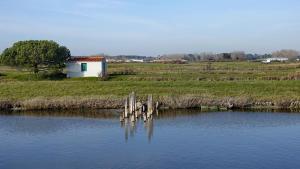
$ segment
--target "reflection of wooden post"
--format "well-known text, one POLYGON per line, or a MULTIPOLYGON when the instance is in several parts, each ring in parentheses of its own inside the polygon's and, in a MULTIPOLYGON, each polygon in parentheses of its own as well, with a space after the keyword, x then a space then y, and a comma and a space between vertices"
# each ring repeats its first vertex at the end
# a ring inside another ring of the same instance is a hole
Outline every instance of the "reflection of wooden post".
POLYGON ((122 114, 120 117, 120 122, 124 122, 124 116, 122 114))
POLYGON ((150 142, 153 136, 153 117, 151 117, 149 118, 147 124, 148 122, 147 127, 148 139, 150 142))
POLYGON ((124 117, 127 118, 128 118, 128 98, 126 96, 125 104, 125 108, 124 117))
POLYGON ((125 130, 125 139, 127 142, 129 133, 128 129, 129 131, 128 123, 128 119, 126 118, 124 122, 125 126, 124 124, 125 130))

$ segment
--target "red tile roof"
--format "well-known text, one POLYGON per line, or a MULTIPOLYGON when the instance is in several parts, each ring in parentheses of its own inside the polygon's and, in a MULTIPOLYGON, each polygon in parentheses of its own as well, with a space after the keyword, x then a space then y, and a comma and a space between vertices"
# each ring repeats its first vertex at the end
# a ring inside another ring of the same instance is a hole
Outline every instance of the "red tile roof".
POLYGON ((77 56, 75 57, 76 56, 72 57, 67 61, 72 62, 99 62, 105 60, 105 57, 99 56, 88 56, 90 57, 84 56, 77 56))

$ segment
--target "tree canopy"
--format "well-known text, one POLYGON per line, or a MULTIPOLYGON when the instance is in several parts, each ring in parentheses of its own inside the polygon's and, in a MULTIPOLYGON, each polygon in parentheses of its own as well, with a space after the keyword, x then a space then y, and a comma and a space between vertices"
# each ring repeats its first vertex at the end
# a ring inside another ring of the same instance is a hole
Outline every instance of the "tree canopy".
POLYGON ((28 41, 20 41, 13 44, 13 46, 4 50, 0 57, 0 63, 11 66, 23 66, 31 69, 34 73, 38 73, 42 69, 60 69, 64 67, 66 61, 71 55, 69 49, 64 46, 61 46, 57 43, 53 41, 43 40, 32 40, 28 41))

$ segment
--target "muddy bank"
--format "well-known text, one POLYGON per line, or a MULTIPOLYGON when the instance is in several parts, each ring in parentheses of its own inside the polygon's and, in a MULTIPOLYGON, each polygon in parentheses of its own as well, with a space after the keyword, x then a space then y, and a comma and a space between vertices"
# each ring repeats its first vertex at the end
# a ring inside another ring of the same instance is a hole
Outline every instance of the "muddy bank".
MULTIPOLYGON (((154 97, 154 101, 159 103, 159 109, 185 109, 198 108, 212 110, 219 110, 242 109, 246 109, 250 108, 255 109, 285 109, 300 110, 300 100, 262 100, 254 99, 246 97, 234 97, 214 98, 198 96, 184 95, 186 96, 162 96, 154 97)), ((124 106, 124 99, 122 98, 112 96, 98 97, 69 97, 49 98, 45 98, 41 97, 25 100, 0 100, 0 109, 3 110, 63 110, 86 109, 122 109, 124 106)), ((138 97, 138 100, 144 101, 146 99, 143 97, 138 97)))

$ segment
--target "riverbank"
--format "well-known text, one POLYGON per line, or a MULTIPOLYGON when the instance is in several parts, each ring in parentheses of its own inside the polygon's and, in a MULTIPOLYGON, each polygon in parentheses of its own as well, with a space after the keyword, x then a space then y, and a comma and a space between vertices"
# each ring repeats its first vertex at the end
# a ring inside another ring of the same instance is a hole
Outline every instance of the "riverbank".
POLYGON ((288 109, 300 109, 300 63, 285 63, 263 64, 255 62, 221 62, 205 63, 177 64, 153 64, 137 63, 109 64, 109 78, 104 81, 96 78, 86 78, 64 79, 53 80, 49 79, 34 79, 32 75, 26 71, 18 71, 12 68, 4 67, 0 67, 0 109, 29 110, 66 109, 109 109, 122 108, 124 104, 124 98, 134 90, 137 94, 139 99, 145 101, 148 94, 154 95, 154 101, 158 101, 161 105, 161 108, 175 109, 180 108, 225 109, 232 108, 265 108, 288 109))
MULTIPOLYGON (((286 99, 274 101, 264 100, 255 100, 251 98, 241 97, 237 97, 211 98, 192 95, 186 95, 184 96, 163 96, 155 97, 154 101, 159 103, 161 109, 191 109, 193 108, 205 110, 220 110, 243 109, 288 109, 296 111, 300 111, 300 100, 286 99)), ((116 96, 99 97, 93 96, 95 97, 70 97, 48 98, 39 97, 21 101, 4 100, 0 101, 0 109, 3 110, 63 110, 86 109, 124 109, 124 102, 125 98, 115 97, 116 96)), ((138 97, 139 102, 147 100, 143 97, 138 97)))

